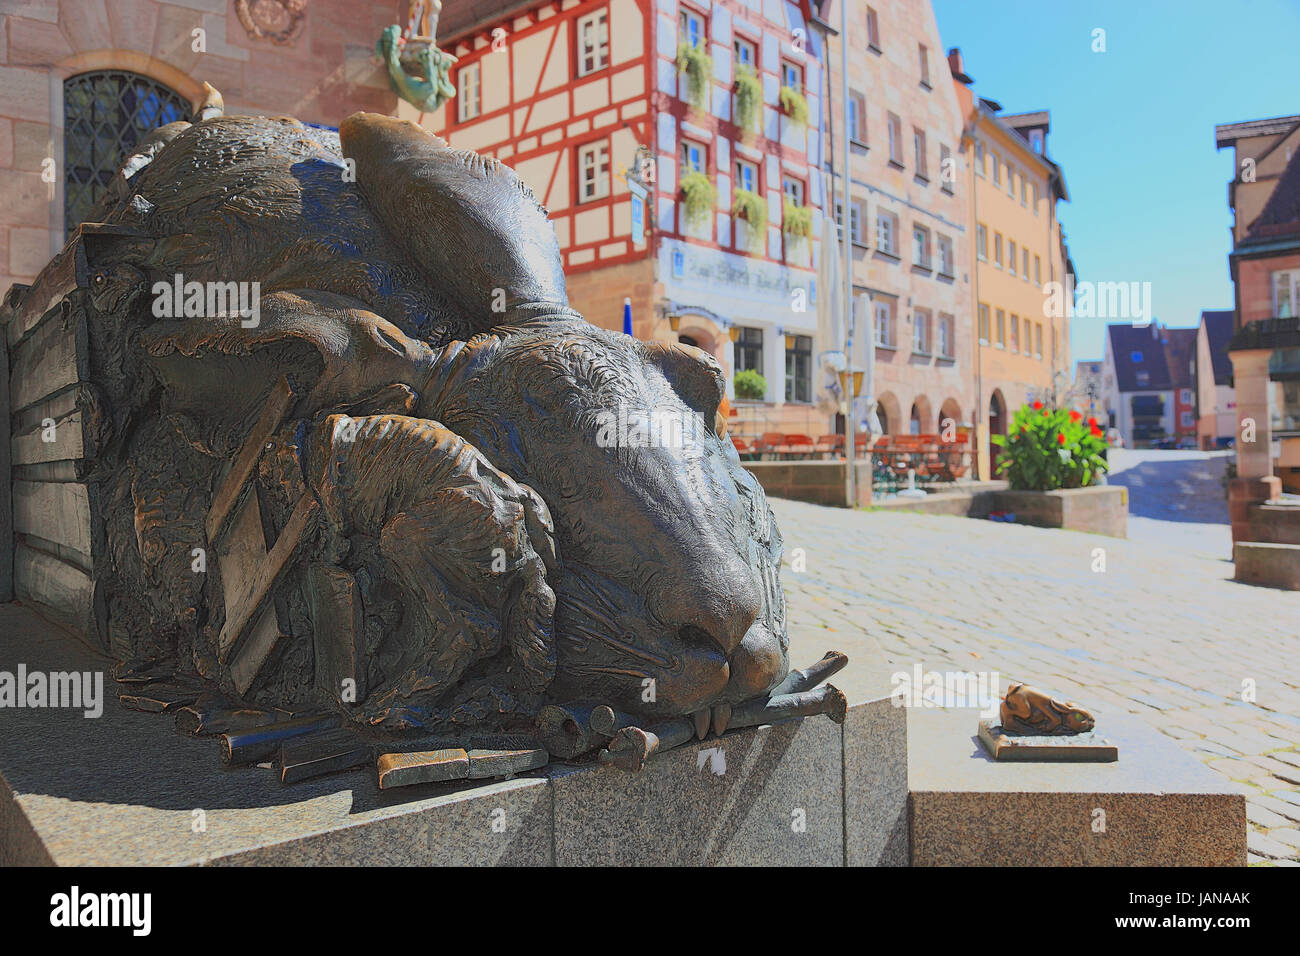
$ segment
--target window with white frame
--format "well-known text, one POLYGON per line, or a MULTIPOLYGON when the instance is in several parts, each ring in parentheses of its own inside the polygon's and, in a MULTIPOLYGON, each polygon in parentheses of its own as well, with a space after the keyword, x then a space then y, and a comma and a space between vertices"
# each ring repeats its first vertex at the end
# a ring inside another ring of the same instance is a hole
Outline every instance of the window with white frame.
POLYGON ((804 83, 803 68, 787 60, 783 60, 781 66, 782 85, 789 87, 798 93, 803 93, 804 83))
POLYGON ((1029 272, 1029 253, 1027 249, 1022 246, 1022 264, 1021 275, 1024 281, 1028 282, 1030 277, 1029 272))
POLYGON ((913 264, 926 269, 931 269, 930 235, 929 230, 921 226, 914 226, 913 235, 913 264))
POLYGON ((804 206, 804 200, 805 189, 803 181, 791 176, 784 176, 782 182, 782 189, 784 197, 792 204, 796 206, 804 206))
POLYGON ((990 333, 990 307, 984 303, 980 303, 978 307, 978 330, 980 342, 988 345, 990 333))
POLYGON ((1021 184, 1020 192, 1021 196, 1021 206, 1027 206, 1028 202, 1028 181, 1026 176, 1022 174, 1020 182, 1021 184))
POLYGON ((897 256, 897 236, 898 220, 895 214, 878 209, 876 224, 877 233, 876 240, 876 245, 879 250, 890 255, 897 256))
POLYGON ((733 38, 733 48, 734 62, 736 67, 744 66, 757 72, 757 49, 756 44, 736 34, 733 38))
POLYGON ((954 358, 953 343, 954 316, 941 313, 938 318, 937 331, 937 352, 940 357, 947 358, 954 358))
POLYGON ((1300 302, 1300 269, 1272 272, 1273 284, 1273 318, 1289 318, 1297 315, 1297 306, 1300 302))
POLYGON ((868 38, 868 45, 876 50, 880 50, 880 39, 878 17, 876 10, 868 5, 866 13, 868 38))
MULTIPOLYGON (((850 240, 856 244, 863 244, 862 223, 862 216, 863 212, 861 201, 853 200, 850 204, 850 240)), ((843 200, 837 200, 835 204, 835 216, 837 225, 842 231, 843 227, 843 200)))
POLYGON ((865 99, 861 93, 851 93, 849 99, 849 123, 850 137, 854 142, 863 143, 867 142, 866 131, 866 114, 865 99))
POLYGON ((992 178, 995 185, 1001 186, 1001 162, 999 156, 995 153, 990 153, 992 165, 992 178))
POLYGON ((758 168, 756 164, 743 159, 736 159, 735 164, 735 188, 758 194, 758 168))
POLYGON ((1007 247, 1008 254, 1007 267, 1010 275, 1015 276, 1017 268, 1017 247, 1014 241, 1008 240, 1007 247))
POLYGON ((680 40, 696 48, 700 47, 704 42, 706 36, 703 16, 683 5, 680 8, 679 18, 680 40))
POLYGON ((996 338, 995 343, 998 348, 1005 348, 1005 311, 1002 309, 996 309, 996 338))
POLYGON ((1034 283, 1037 285, 1041 285, 1041 261, 1039 255, 1034 255, 1034 283))
POLYGON ((894 304, 892 299, 876 299, 873 306, 874 316, 875 341, 877 346, 892 347, 893 343, 893 312, 894 304))
POLYGON ((578 76, 586 76, 609 66, 609 41, 608 10, 600 10, 577 19, 578 50, 578 76))
POLYGON ((986 176, 986 157, 984 144, 977 141, 975 151, 975 170, 976 174, 982 177, 986 176))
POLYGON ((928 178, 926 136, 925 132, 918 128, 914 128, 914 147, 916 176, 923 178, 928 178))
POLYGON ((928 310, 922 309, 913 309, 913 328, 914 334, 913 351, 919 354, 926 355, 930 354, 930 314, 928 310))
POLYGON ((608 142, 602 140, 578 147, 579 202, 588 202, 607 197, 610 193, 610 170, 608 142))
POLYGON ((901 140, 901 119, 895 114, 889 113, 887 118, 888 124, 889 146, 889 161, 901 166, 903 162, 901 140))
POLYGON ((977 247, 977 258, 982 261, 987 261, 988 255, 988 233, 987 226, 981 223, 977 225, 976 243, 977 247))
POLYGON ((1041 359, 1043 356, 1043 327, 1042 323, 1037 323, 1035 334, 1035 357, 1041 359))
POLYGON ((938 260, 938 272, 944 276, 954 276, 954 251, 952 238, 940 234, 937 238, 938 260))
POLYGON ((1180 414, 1181 427, 1186 428, 1190 428, 1194 426, 1194 417, 1192 412, 1185 411, 1180 414))
POLYGON ((1020 349, 1020 322, 1019 317, 1013 313, 1010 316, 1010 351, 1013 353, 1018 353, 1020 349))
POLYGON ((477 61, 461 68, 457 75, 457 116, 459 122, 465 122, 478 117, 481 113, 481 63, 477 61))
POLYGON ((1031 188, 1032 204, 1034 215, 1039 215, 1039 201, 1040 197, 1038 183, 1032 183, 1031 188))
POLYGON ((996 267, 1001 268, 1003 264, 1003 238, 1001 234, 995 232, 994 239, 994 263, 996 267))
POLYGON ((928 88, 930 87, 930 73, 928 51, 927 47, 922 44, 918 44, 918 51, 920 74, 920 81, 922 85, 928 88))
POLYGON ((705 146, 689 140, 683 139, 681 143, 681 171, 683 176, 693 172, 705 173, 707 168, 707 151, 705 146))
POLYGON ((1185 388, 1180 390, 1180 403, 1186 405, 1192 404, 1193 399, 1191 390, 1185 388))
POLYGON ((1007 169, 1007 178, 1006 183, 1008 195, 1014 198, 1015 195, 1014 182, 1016 174, 1015 170, 1008 164, 1007 169))

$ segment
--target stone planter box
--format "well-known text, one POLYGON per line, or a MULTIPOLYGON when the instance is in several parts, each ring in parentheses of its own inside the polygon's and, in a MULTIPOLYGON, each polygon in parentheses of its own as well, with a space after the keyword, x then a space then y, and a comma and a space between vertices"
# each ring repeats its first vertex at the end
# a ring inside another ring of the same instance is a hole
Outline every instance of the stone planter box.
POLYGON ((1045 491, 999 491, 991 494, 994 504, 982 515, 972 514, 977 517, 986 516, 991 511, 1003 511, 1015 514, 1017 523, 1082 531, 1116 537, 1126 537, 1128 509, 1128 490, 1121 486, 1095 486, 1086 488, 1045 491))
MULTIPOLYGON (((845 462, 841 460, 803 460, 799 461, 746 461, 741 464, 757 478, 768 496, 839 507, 847 507, 845 462)), ((857 507, 869 506, 871 499, 872 469, 870 459, 861 459, 855 463, 857 507)))
POLYGON ((1080 531, 1126 538, 1128 507, 1128 490, 1121 486, 1098 486, 1050 491, 1014 491, 999 483, 1000 487, 989 487, 992 483, 966 491, 947 491, 914 500, 893 500, 876 504, 883 509, 984 518, 995 511, 1015 514, 1016 523, 1080 531))

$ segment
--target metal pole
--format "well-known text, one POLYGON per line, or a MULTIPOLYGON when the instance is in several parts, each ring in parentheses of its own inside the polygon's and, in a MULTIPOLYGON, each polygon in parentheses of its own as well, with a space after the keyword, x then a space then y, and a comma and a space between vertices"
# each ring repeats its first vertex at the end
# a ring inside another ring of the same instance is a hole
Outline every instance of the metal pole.
POLYGON ((841 232, 844 266, 844 285, 843 296, 847 334, 846 351, 846 413, 845 418, 846 440, 846 494, 848 508, 856 507, 856 476, 855 472, 856 430, 854 419, 853 356, 853 343, 855 328, 852 295, 853 286, 851 237, 850 162, 851 154, 849 116, 849 101, 847 12, 848 0, 840 0, 841 83, 842 109, 842 155, 843 159, 842 182, 843 210, 841 232))

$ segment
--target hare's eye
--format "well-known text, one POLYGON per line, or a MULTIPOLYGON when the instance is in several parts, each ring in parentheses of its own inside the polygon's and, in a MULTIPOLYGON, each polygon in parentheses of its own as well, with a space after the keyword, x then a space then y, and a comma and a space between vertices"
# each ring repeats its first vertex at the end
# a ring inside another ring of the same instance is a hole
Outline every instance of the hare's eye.
POLYGON ((101 288, 105 285, 107 278, 103 272, 98 272, 94 274, 92 281, 94 285, 101 288))

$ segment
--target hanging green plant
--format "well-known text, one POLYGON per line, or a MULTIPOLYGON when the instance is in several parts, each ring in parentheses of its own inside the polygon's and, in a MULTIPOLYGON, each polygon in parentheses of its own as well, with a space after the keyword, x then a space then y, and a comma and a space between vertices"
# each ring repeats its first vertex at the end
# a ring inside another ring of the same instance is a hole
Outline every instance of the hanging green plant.
POLYGON ((716 187, 703 172, 690 172, 681 178, 681 187, 687 223, 692 226, 698 226, 708 219, 716 203, 716 187))
POLYGON ((812 210, 806 206, 799 206, 786 199, 783 208, 783 231, 793 238, 810 238, 812 234, 812 210))
POLYGON ((735 111, 735 123, 744 131, 752 133, 756 131, 758 118, 762 100, 762 84, 754 70, 746 64, 739 64, 736 68, 735 111))
POLYGON ((697 109, 703 110, 707 108, 707 98, 713 74, 713 62, 702 44, 695 47, 683 41, 679 46, 677 60, 678 72, 687 75, 687 89, 689 102, 697 109))
POLYGON ((779 99, 781 106, 792 122, 801 127, 806 127, 809 119, 809 108, 807 100, 802 93, 789 86, 782 86, 779 92, 779 99))
POLYGON ((736 373, 733 380, 735 394, 738 399, 762 401, 765 397, 767 390, 767 382, 761 374, 751 368, 736 373))
POLYGON ((751 250, 760 250, 765 242, 768 217, 768 205, 765 199, 751 191, 743 189, 735 189, 732 210, 733 216, 739 220, 744 220, 748 228, 748 245, 751 250))

